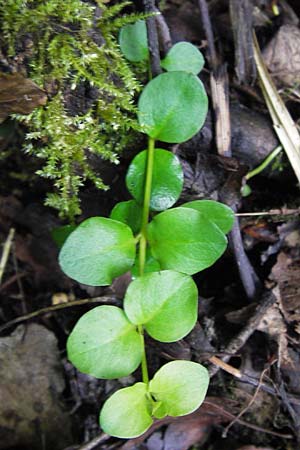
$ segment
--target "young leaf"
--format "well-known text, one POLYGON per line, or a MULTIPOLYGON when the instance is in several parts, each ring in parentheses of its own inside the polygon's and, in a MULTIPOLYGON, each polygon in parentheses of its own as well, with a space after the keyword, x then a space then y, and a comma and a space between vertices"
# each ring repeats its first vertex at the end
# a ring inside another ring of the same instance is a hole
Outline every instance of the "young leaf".
POLYGON ((202 69, 204 65, 204 59, 201 53, 196 46, 188 42, 179 42, 172 47, 167 54, 165 58, 161 61, 161 65, 165 70, 170 71, 183 71, 192 73, 197 76, 202 69))
MULTIPOLYGON (((150 209, 160 211, 170 208, 179 198, 183 184, 183 172, 178 158, 170 152, 162 149, 155 149, 153 167, 153 172, 150 203, 150 209)), ((142 204, 144 195, 145 176, 146 172, 147 158, 147 151, 145 150, 136 155, 129 167, 126 178, 126 184, 129 191, 138 203, 142 204)))
POLYGON ((97 307, 83 315, 76 324, 67 341, 67 351, 69 359, 77 369, 94 377, 107 379, 118 378, 129 375, 137 368, 141 361, 142 355, 142 342, 135 326, 128 321, 122 309, 112 306, 106 306, 97 307))
POLYGON ((130 200, 118 203, 117 203, 111 212, 110 217, 111 219, 122 222, 129 226, 132 230, 134 234, 139 233, 141 226, 142 210, 141 206, 137 204, 134 200, 130 200))
POLYGON ((150 381, 149 390, 156 401, 161 402, 161 406, 155 413, 156 417, 160 418, 167 415, 172 416, 180 416, 188 414, 194 411, 200 406, 204 399, 206 394, 209 382, 209 377, 208 372, 204 366, 190 361, 173 361, 168 363, 158 370, 153 379, 150 381))
POLYGON ((147 60, 149 58, 149 54, 147 38, 147 31, 146 24, 144 20, 139 20, 134 24, 130 24, 122 27, 119 35, 119 44, 122 52, 127 59, 132 62, 139 62, 147 60))
POLYGON ((126 293, 124 303, 124 309, 127 316, 131 322, 137 325, 143 324, 146 330, 150 336, 162 342, 174 342, 184 337, 191 331, 195 324, 197 319, 198 294, 196 285, 190 276, 177 272, 168 270, 168 271, 155 272, 146 274, 134 280, 129 286, 126 293))
POLYGON ((183 72, 167 72, 156 77, 147 84, 139 99, 138 106, 138 117, 141 128, 141 130, 154 139, 170 143, 180 143, 189 139, 197 133, 203 125, 207 113, 208 103, 206 92, 201 81, 194 74, 183 72))
POLYGON ((231 229, 233 225, 235 217, 233 210, 227 206, 221 203, 215 201, 209 200, 197 200, 195 201, 189 202, 180 206, 194 209, 202 213, 211 221, 224 233, 228 233, 231 229))
POLYGON ((69 235, 76 229, 76 225, 65 225, 63 226, 57 227, 53 229, 52 228, 51 235, 52 237, 56 244, 57 244, 58 248, 61 248, 69 235))
POLYGON ((146 384, 140 382, 129 387, 121 389, 116 392, 105 402, 100 414, 100 425, 104 432, 112 436, 123 438, 133 438, 142 434, 150 427, 153 422, 150 413, 151 405, 146 395, 147 393, 147 388, 146 384))
POLYGON ((94 217, 84 221, 70 234, 62 248, 59 257, 59 262, 62 269, 68 276, 81 283, 94 286, 102 286, 111 284, 112 279, 128 271, 134 262, 136 249, 133 234, 129 227, 122 223, 110 219, 99 217, 94 217))
POLYGON ((165 211, 157 215, 148 226, 148 239, 153 255, 159 262, 162 269, 170 269, 191 275, 200 271, 210 266, 222 255, 225 250, 227 243, 226 237, 223 233, 215 224, 208 220, 204 214, 191 208, 184 208, 180 207, 165 211))

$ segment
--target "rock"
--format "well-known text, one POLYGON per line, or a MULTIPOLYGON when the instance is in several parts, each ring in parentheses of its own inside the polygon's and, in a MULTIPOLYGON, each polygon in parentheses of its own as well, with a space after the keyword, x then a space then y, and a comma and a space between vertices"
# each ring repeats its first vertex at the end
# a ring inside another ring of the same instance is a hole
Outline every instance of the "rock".
POLYGON ((4 449, 19 445, 22 449, 39 450, 61 450, 72 443, 70 417, 64 410, 60 398, 65 386, 60 360, 59 352, 55 335, 44 327, 37 324, 31 324, 27 326, 21 325, 9 336, 0 339, 0 449, 4 449))
POLYGON ((233 156, 237 158, 241 163, 245 164, 251 169, 261 163, 279 144, 278 140, 273 129, 270 119, 265 115, 252 110, 240 104, 232 103, 230 107, 232 134, 232 141, 231 143, 233 156))
MULTIPOLYGON (((279 144, 270 119, 267 115, 252 110, 243 105, 233 101, 230 105, 231 131, 231 144, 232 156, 236 158, 241 164, 246 164, 250 170, 260 164, 279 144)), ((185 143, 180 145, 180 150, 179 155, 183 158, 189 160, 194 156, 198 154, 203 154, 204 152, 215 153, 213 137, 213 120, 209 112, 203 128, 192 139, 185 143)), ((266 170, 263 175, 273 176, 270 170, 266 170)))

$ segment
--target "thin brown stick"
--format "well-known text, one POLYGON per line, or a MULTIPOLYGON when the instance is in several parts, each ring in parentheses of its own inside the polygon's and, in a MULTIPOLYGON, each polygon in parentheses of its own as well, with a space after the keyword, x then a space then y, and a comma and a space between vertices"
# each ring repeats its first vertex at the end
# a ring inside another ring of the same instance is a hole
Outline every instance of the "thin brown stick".
POLYGON ((104 433, 102 433, 86 444, 78 448, 78 450, 91 450, 95 448, 96 446, 105 442, 110 438, 110 436, 104 433))
MULTIPOLYGON (((249 376, 243 373, 238 369, 225 362, 221 359, 215 356, 209 357, 210 362, 231 375, 239 379, 239 383, 240 382, 251 385, 256 387, 260 384, 258 379, 249 376)), ((272 385, 265 383, 261 383, 261 390, 266 392, 277 397, 280 397, 280 393, 272 385)), ((289 394, 286 394, 288 399, 291 404, 300 405, 300 398, 296 396, 293 396, 289 394)))
POLYGON ((161 14, 157 7, 155 10, 158 13, 155 17, 159 37, 160 45, 161 43, 163 53, 165 54, 169 51, 172 46, 172 40, 169 28, 164 18, 163 14, 161 14))
POLYGON ((222 435, 223 439, 227 437, 228 432, 233 425, 248 411, 251 406, 255 401, 262 385, 263 379, 265 374, 268 369, 269 371, 269 366, 262 371, 257 388, 255 390, 254 394, 247 405, 240 412, 226 427, 223 431, 222 435))
MULTIPOLYGON (((238 334, 237 336, 232 339, 224 350, 224 353, 228 354, 221 359, 226 362, 230 359, 231 355, 237 353, 244 345, 257 328, 262 319, 265 315, 269 309, 277 300, 273 292, 271 291, 266 291, 263 295, 261 301, 256 308, 254 313, 245 326, 238 334)), ((215 375, 219 371, 220 367, 215 365, 210 367, 209 372, 211 377, 215 375)))
POLYGON ((208 8, 206 0, 198 0, 199 7, 201 15, 201 18, 206 37, 208 44, 208 48, 211 66, 214 71, 217 68, 218 64, 218 60, 215 46, 214 41, 214 37, 208 8))
MULTIPOLYGON (((288 434, 284 434, 272 431, 272 430, 265 429, 256 425, 247 422, 239 419, 236 419, 238 423, 247 427, 254 430, 268 434, 286 439, 293 439, 293 435, 288 434)), ((220 406, 205 400, 204 400, 203 404, 206 404, 214 407, 218 410, 222 412, 222 415, 229 417, 227 418, 235 419, 236 417, 231 413, 221 407, 220 406)))
POLYGON ((249 300, 254 300, 257 298, 259 287, 259 280, 247 255, 244 249, 238 218, 236 217, 233 227, 229 235, 229 243, 232 251, 235 257, 237 266, 239 273, 240 278, 245 292, 249 300))
POLYGON ((0 287, 0 293, 4 291, 10 286, 20 279, 23 278, 28 275, 28 273, 24 271, 25 272, 20 272, 16 273, 13 275, 3 283, 0 287))
MULTIPOLYGON (((27 307, 25 293, 23 286, 22 277, 17 277, 16 280, 18 287, 21 300, 22 313, 25 314, 28 312, 27 307)), ((16 254, 15 245, 13 245, 12 257, 13 261, 14 269, 16 274, 18 275, 19 273, 19 267, 18 260, 16 254)))
POLYGON ((242 375, 239 369, 237 369, 223 361, 223 360, 215 356, 213 356, 209 358, 209 360, 210 362, 215 365, 234 376, 238 378, 242 378, 242 375))
POLYGON ((83 305, 96 303, 113 304, 119 304, 117 298, 110 296, 101 296, 103 297, 98 297, 73 301, 66 303, 51 306, 43 308, 28 314, 20 316, 8 322, 0 327, 0 332, 1 332, 10 327, 17 324, 37 317, 44 314, 50 313, 69 308, 83 305))
POLYGON ((271 209, 270 211, 250 212, 240 213, 236 213, 236 216, 241 217, 262 216, 285 216, 294 215, 298 216, 300 213, 300 208, 292 209, 285 208, 282 208, 278 209, 271 209))
MULTIPOLYGON (((161 73, 162 71, 160 64, 160 58, 159 47, 158 36, 155 17, 151 16, 146 19, 148 39, 148 44, 150 56, 151 66, 151 73, 153 77, 154 77, 161 73)), ((150 14, 157 13, 157 9, 155 5, 155 0, 143 0, 145 12, 150 14)))

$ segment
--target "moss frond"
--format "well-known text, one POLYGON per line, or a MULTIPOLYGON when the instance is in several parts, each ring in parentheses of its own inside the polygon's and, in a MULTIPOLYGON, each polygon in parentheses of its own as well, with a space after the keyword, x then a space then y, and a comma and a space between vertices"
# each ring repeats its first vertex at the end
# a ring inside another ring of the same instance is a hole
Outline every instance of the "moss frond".
POLYGON ((48 195, 47 204, 58 209, 61 216, 73 220, 75 215, 80 214, 79 191, 85 180, 90 180, 100 189, 107 189, 98 174, 90 167, 88 155, 92 153, 117 164, 119 154, 128 144, 137 125, 134 98, 142 87, 120 51, 116 36, 118 31, 124 24, 131 23, 144 16, 139 14, 118 16, 131 2, 125 1, 109 7, 100 0, 96 0, 95 6, 80 0, 0 0, 0 12, 2 19, 1 29, 8 56, 13 59, 25 42, 32 41, 28 58, 29 77, 47 90, 49 101, 45 107, 37 108, 28 116, 14 115, 17 119, 26 122, 29 129, 26 138, 25 151, 46 161, 38 174, 53 181, 55 192, 48 195), (78 107, 76 100, 77 92, 87 90, 92 92, 91 98, 78 107))

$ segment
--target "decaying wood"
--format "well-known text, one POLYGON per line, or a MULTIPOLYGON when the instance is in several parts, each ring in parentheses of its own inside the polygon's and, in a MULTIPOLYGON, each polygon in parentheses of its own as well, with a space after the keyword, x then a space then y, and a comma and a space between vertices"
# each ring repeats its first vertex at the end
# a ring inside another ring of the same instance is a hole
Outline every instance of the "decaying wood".
MULTIPOLYGON (((231 128, 229 106, 229 93, 228 79, 226 65, 222 65, 218 62, 218 58, 215 47, 213 32, 207 5, 206 0, 199 0, 199 4, 203 26, 206 34, 212 69, 210 80, 212 95, 213 108, 215 113, 216 131, 216 141, 218 153, 223 156, 228 157, 232 157, 231 146, 231 128)), ((258 296, 259 284, 258 278, 244 250, 238 219, 236 219, 232 230, 229 236, 229 243, 235 257, 242 284, 247 296, 250 300, 254 300, 258 296)), ((227 199, 221 198, 219 200, 224 201, 236 212, 237 205, 228 200, 232 196, 227 194, 227 199)))
POLYGON ((215 132, 216 136, 216 143, 219 154, 226 157, 231 157, 231 129, 230 122, 229 99, 228 87, 229 85, 226 65, 219 65, 212 73, 210 78, 211 92, 216 124, 216 128, 215 132))
MULTIPOLYGON (((151 67, 151 71, 153 78, 162 72, 160 64, 160 58, 158 36, 156 22, 155 18, 156 17, 152 16, 146 19, 148 38, 148 44, 150 56, 151 67)), ((144 6, 145 12, 151 14, 156 13, 157 9, 156 9, 154 0, 144 0, 144 6)))
POLYGON ((254 59, 252 41, 252 36, 253 18, 252 13, 253 7, 252 0, 230 0, 230 15, 234 38, 235 58, 235 69, 239 83, 244 84, 251 84, 255 81, 256 75, 256 69, 254 59))

